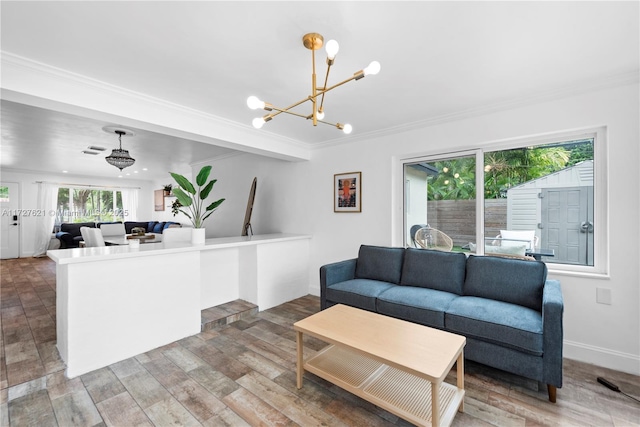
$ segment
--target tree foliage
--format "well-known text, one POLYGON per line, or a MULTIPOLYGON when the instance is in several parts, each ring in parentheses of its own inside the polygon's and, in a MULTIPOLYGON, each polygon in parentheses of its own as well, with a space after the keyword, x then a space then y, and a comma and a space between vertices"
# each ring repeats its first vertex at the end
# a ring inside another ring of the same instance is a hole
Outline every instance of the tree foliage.
MULTIPOLYGON (((526 182, 548 175, 585 160, 593 159, 593 141, 589 140, 557 145, 527 147, 485 153, 484 174, 484 199, 505 198, 508 189, 526 182)), ((428 200, 465 200, 476 199, 475 156, 442 160, 431 163, 438 173, 429 177, 428 194, 428 200)))

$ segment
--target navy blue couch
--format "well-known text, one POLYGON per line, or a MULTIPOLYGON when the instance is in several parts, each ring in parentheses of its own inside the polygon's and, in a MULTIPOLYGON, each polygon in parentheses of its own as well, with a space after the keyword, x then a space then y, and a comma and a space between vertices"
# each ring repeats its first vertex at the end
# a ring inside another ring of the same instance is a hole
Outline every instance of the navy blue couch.
MULTIPOLYGON (((60 231, 54 235, 60 240, 60 249, 71 248, 75 248, 79 247, 79 242, 83 240, 80 230, 81 227, 99 228, 103 224, 121 223, 121 221, 114 222, 105 222, 65 223, 60 224, 60 231)), ((131 230, 135 227, 144 227, 147 233, 161 233, 172 224, 180 224, 168 221, 167 222, 149 221, 141 222, 125 221, 124 224, 126 233, 131 235, 131 230)))
POLYGON ((556 389, 562 386, 563 300, 559 281, 547 279, 547 269, 544 262, 471 255, 410 248, 391 248, 362 245, 357 258, 325 265, 320 268, 321 310, 336 304, 344 304, 417 323, 465 336, 467 341, 464 352, 465 358, 547 384, 550 402, 556 402, 556 389))

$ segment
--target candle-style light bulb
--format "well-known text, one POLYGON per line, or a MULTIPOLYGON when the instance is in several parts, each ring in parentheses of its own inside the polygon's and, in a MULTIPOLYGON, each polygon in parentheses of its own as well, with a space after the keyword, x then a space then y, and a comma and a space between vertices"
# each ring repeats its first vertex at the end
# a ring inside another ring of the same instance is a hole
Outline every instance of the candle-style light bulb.
POLYGON ((376 61, 372 61, 363 71, 365 76, 370 75, 374 75, 378 74, 381 68, 380 62, 376 61))
POLYGON ((258 117, 253 119, 252 124, 255 127, 253 128, 260 129, 264 125, 265 121, 262 117, 258 117))
POLYGON ((265 103, 255 96, 251 96, 247 98, 247 106, 251 109, 262 109, 265 107, 265 103))
POLYGON ((352 126, 349 124, 344 124, 343 128, 343 132, 346 134, 350 134, 352 131, 352 126))
POLYGON ((327 42, 325 46, 327 56, 329 60, 333 60, 337 54, 339 50, 339 45, 337 41, 332 39, 327 42))

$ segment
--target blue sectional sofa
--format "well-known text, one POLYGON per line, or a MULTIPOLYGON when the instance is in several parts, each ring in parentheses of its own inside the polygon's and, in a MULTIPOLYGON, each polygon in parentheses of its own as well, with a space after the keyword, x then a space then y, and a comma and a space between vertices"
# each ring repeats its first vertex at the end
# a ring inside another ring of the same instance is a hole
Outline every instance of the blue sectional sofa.
POLYGON ((466 336, 465 358, 547 384, 550 402, 556 402, 556 390, 562 386, 563 300, 559 281, 547 279, 547 268, 543 262, 483 256, 409 248, 391 248, 362 245, 357 258, 325 265, 320 268, 321 295, 321 310, 336 304, 344 304, 466 336))

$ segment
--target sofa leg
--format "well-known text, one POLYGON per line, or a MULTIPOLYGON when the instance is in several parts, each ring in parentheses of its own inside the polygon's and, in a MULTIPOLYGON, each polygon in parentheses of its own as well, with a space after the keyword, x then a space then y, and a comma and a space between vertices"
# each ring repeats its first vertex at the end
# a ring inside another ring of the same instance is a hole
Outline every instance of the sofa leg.
POLYGON ((556 386, 550 385, 552 384, 547 384, 548 393, 549 397, 549 401, 553 403, 556 403, 556 394, 557 390, 556 386))

